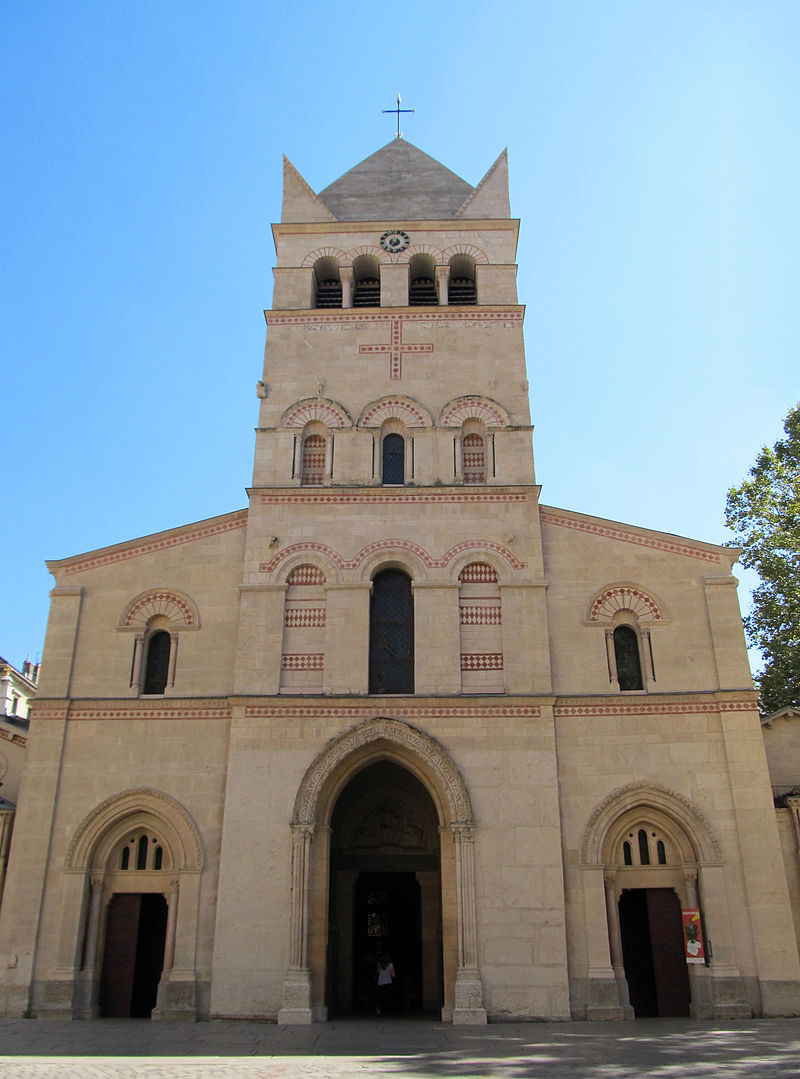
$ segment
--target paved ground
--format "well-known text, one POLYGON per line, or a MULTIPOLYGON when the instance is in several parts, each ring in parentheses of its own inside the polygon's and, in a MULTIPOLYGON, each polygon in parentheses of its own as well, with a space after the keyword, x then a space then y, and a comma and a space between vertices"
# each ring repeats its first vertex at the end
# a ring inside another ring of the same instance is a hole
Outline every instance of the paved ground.
POLYGON ((184 1024, 138 1021, 51 1022, 34 1020, 0 1020, 0 1079, 286 1079, 370 1079, 374 1076, 391 1076, 395 1079, 483 1079, 642 1079, 699 1079, 800 1079, 800 1019, 748 1021, 719 1024, 690 1020, 643 1020, 627 1023, 492 1024, 481 1028, 456 1028, 433 1021, 375 1020, 326 1023, 298 1029, 240 1021, 184 1024))

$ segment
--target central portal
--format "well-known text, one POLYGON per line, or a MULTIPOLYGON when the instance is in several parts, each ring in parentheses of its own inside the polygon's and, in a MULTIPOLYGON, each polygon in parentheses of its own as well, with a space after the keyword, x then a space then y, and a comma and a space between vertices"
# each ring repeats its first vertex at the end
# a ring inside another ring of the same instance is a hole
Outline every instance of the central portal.
POLYGON ((438 1013, 443 1003, 441 885, 438 818, 432 799, 421 783, 403 767, 387 760, 369 765, 349 782, 338 798, 332 819, 327 976, 328 1015, 375 1014, 378 966, 387 955, 394 966, 395 977, 386 1007, 395 1015, 438 1013))

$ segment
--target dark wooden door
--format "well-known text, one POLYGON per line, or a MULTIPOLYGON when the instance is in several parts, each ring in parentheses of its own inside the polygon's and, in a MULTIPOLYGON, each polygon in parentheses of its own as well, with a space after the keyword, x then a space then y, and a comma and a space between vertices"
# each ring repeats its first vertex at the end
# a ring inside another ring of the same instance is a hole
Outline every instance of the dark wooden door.
POLYGON ((673 889, 665 888, 623 890, 619 903, 619 913, 624 965, 631 1005, 637 1018, 657 1016, 662 1017, 688 1016, 690 1012, 690 987, 684 952, 680 902, 673 889))
POLYGON ((163 895, 146 893, 114 893, 108 910, 100 994, 100 1013, 102 1017, 121 1018, 149 1018, 155 1005, 163 963, 167 916, 167 904, 163 895))

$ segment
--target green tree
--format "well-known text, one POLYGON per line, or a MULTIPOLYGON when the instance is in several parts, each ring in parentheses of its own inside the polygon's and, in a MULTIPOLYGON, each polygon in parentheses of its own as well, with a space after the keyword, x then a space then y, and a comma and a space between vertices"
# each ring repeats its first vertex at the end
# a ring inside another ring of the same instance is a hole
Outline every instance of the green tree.
POLYGON ((789 705, 800 706, 800 407, 799 403, 787 416, 784 425, 785 436, 772 447, 763 447, 743 484, 728 491, 726 506, 726 523, 736 533, 735 544, 742 548, 741 564, 757 571, 761 582, 753 592, 753 610, 744 620, 749 643, 761 650, 764 665, 756 677, 763 710, 770 713, 789 705))

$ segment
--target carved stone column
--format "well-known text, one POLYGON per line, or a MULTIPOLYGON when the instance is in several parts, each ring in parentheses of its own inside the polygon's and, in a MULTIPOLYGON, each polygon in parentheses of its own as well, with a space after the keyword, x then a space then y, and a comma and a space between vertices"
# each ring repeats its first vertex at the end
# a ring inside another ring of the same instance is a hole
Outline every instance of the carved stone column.
POLYGON ((633 1011, 630 1003, 628 986, 624 968, 618 903, 616 885, 616 870, 604 870, 603 875, 609 942, 610 957, 617 989, 619 1004, 622 1009, 624 1019, 633 1018, 633 1011))
POLYGON ((439 306, 447 306, 449 303, 449 298, 448 291, 450 266, 437 266, 435 270, 435 280, 439 306))
POLYGON ((169 894, 166 898, 168 903, 168 915, 165 939, 165 944, 163 968, 163 975, 169 974, 174 966, 175 946, 179 889, 179 879, 170 879, 169 894))
POLYGON ((98 955, 104 879, 102 874, 94 874, 89 878, 90 898, 84 950, 84 959, 76 992, 76 1001, 75 1014, 77 1018, 95 1018, 99 1013, 98 1005, 99 979, 96 969, 98 955))
POLYGON ((352 267, 340 267, 339 272, 342 289, 342 308, 352 308, 353 281, 353 271, 352 267))
POLYGON ((487 1023, 487 1017, 477 959, 477 925, 475 899, 474 853, 474 827, 470 824, 458 823, 451 826, 454 842, 458 920, 458 967, 456 972, 455 1003, 452 1020, 454 1025, 478 1025, 487 1023))
POLYGON ((278 1014, 278 1024, 310 1024, 312 1020, 311 999, 311 974, 308 961, 308 934, 310 879, 310 846, 314 830, 312 824, 292 824, 292 886, 290 902, 290 919, 288 961, 283 990, 283 1005, 278 1014))

